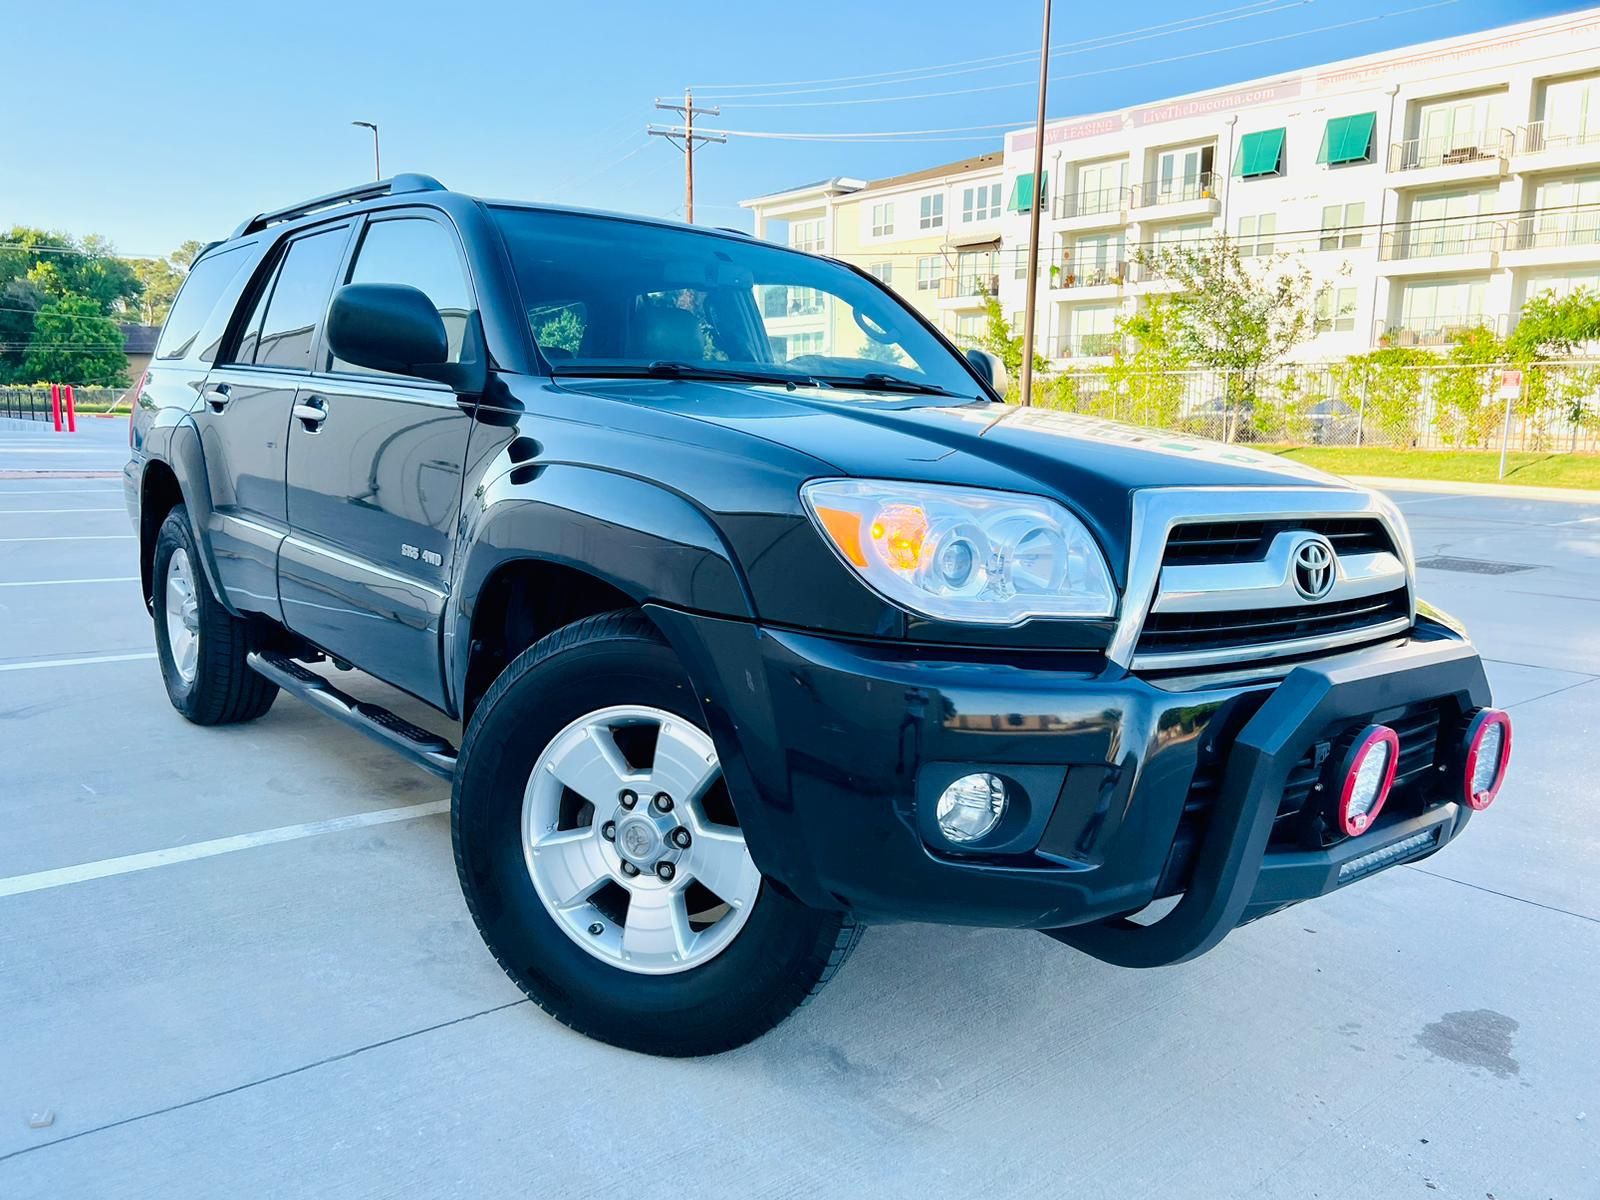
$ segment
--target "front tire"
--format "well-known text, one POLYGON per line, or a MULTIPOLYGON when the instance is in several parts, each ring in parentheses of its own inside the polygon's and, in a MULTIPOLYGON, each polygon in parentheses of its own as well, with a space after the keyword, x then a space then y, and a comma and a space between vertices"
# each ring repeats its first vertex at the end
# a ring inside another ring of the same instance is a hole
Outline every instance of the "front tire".
POLYGON ((845 915, 808 909, 763 879, 751 860, 690 682, 670 649, 642 613, 626 610, 585 619, 549 635, 510 664, 482 701, 469 724, 454 782, 453 825, 456 860, 467 903, 485 941, 509 975, 537 1005, 581 1033, 628 1049, 666 1056, 698 1056, 729 1050, 766 1033, 822 987, 854 947, 860 928, 845 915))
POLYGON ((257 719, 269 710, 278 692, 277 686, 247 666, 248 630, 245 622, 229 613, 213 595, 204 573, 185 507, 180 504, 169 513, 158 532, 151 575, 157 653, 170 702, 185 718, 201 726, 239 723, 257 719))

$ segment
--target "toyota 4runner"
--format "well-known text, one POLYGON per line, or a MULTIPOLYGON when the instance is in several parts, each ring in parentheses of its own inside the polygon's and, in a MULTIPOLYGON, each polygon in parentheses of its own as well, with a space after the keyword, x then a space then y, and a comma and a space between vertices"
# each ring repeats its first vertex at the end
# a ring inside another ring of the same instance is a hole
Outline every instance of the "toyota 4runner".
POLYGON ((455 856, 468 907, 491 951, 527 994, 565 1024, 620 1046, 676 1056, 718 1052, 760 1036, 813 994, 845 960, 864 922, 903 919, 1032 929, 1114 964, 1157 967, 1203 954, 1239 924, 1436 852, 1497 795, 1511 737, 1464 632, 1418 600, 1406 523, 1382 495, 1242 449, 1002 403, 1003 368, 981 351, 960 352, 881 283, 853 267, 724 230, 463 196, 424 176, 402 176, 252 218, 196 259, 136 395, 126 487, 165 686, 177 711, 203 726, 256 719, 284 690, 451 781, 455 856), (307 668, 322 661, 374 675, 464 725, 460 749, 307 668))

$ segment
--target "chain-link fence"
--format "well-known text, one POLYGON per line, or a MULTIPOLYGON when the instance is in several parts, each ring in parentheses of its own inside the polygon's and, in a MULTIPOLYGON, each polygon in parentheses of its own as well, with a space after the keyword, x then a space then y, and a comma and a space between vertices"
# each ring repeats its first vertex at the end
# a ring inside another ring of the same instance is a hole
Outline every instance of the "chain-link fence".
POLYGON ((1035 404, 1236 443, 1565 452, 1600 451, 1600 358, 1528 364, 1377 364, 1362 361, 1287 365, 1251 371, 1217 369, 1140 372, 1116 365, 1067 371, 1041 383, 1035 390, 1035 404))
MULTIPOLYGON (((53 419, 52 395, 50 387, 0 387, 0 417, 6 417, 49 422, 53 419)), ((85 388, 74 388, 74 408, 80 413, 109 412, 127 408, 127 390, 115 388, 85 388)))

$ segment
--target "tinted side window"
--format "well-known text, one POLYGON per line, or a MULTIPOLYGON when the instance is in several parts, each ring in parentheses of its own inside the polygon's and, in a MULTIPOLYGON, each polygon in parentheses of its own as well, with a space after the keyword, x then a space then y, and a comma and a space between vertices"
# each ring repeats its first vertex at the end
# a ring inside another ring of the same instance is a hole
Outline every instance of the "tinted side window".
MULTIPOLYGON (((349 283, 404 283, 422 291, 440 312, 448 338, 450 362, 471 361, 477 353, 468 343, 469 318, 474 310, 470 287, 452 234, 440 223, 422 218, 403 218, 375 221, 368 225, 357 253, 349 283)), ((331 369, 344 372, 379 373, 335 358, 331 369)))
POLYGON ((250 259, 250 255, 241 253, 238 247, 207 256, 193 265, 170 311, 159 340, 155 356, 159 359, 180 359, 191 353, 199 333, 224 293, 250 259))
MULTIPOLYGON (((317 331, 327 306, 338 267, 342 257, 348 230, 341 228, 319 232, 291 242, 271 290, 254 355, 255 363, 283 367, 309 369, 317 331)), ((241 345, 240 361, 246 361, 241 345)))

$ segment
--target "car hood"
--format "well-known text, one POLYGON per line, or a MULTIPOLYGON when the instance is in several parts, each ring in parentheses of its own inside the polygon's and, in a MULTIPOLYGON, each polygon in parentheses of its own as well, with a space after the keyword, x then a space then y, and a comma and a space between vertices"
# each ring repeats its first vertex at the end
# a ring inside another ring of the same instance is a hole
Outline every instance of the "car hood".
POLYGON ((1110 534, 1126 534, 1130 492, 1151 487, 1287 488, 1352 485, 1292 461, 1250 449, 1053 410, 847 390, 669 380, 560 380, 562 387, 669 411, 800 451, 844 475, 922 480, 1052 493, 1110 534))

